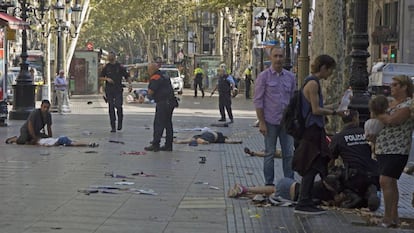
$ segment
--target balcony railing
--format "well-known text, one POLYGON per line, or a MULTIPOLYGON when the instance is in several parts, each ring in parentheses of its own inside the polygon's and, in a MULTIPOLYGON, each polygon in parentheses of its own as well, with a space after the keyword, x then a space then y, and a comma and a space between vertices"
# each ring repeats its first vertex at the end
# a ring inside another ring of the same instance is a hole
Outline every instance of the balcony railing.
POLYGON ((395 29, 391 29, 390 27, 384 26, 377 26, 371 35, 372 36, 372 40, 374 44, 380 44, 396 42, 398 39, 398 35, 395 29))

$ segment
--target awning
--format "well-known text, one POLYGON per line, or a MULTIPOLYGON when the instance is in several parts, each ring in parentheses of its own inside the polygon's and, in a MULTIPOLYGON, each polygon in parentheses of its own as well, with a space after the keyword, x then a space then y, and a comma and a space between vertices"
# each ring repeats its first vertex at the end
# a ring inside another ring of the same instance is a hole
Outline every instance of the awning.
POLYGON ((21 29, 28 29, 30 24, 20 19, 6 13, 2 12, 0 12, 0 25, 3 26, 8 26, 12 29, 14 30, 21 29))

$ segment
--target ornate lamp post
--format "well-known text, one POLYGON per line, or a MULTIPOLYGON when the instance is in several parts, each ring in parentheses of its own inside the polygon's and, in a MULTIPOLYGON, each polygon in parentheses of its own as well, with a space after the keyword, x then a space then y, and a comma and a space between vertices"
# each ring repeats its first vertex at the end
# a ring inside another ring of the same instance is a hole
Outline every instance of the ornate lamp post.
POLYGON ((293 21, 290 15, 293 8, 293 0, 283 0, 283 6, 287 19, 286 17, 285 42, 285 59, 284 68, 288 70, 291 70, 292 66, 291 59, 291 52, 290 47, 292 42, 293 30, 293 21))
POLYGON ((269 15, 269 27, 271 31, 275 31, 275 35, 278 29, 285 30, 285 57, 284 68, 290 71, 292 67, 291 56, 291 45, 293 41, 293 29, 295 21, 300 27, 300 20, 297 18, 291 18, 291 14, 294 7, 294 0, 283 0, 281 5, 279 0, 266 0, 267 7, 267 11, 269 15), (284 16, 279 17, 277 16, 272 20, 272 16, 276 9, 283 9, 285 13, 284 12, 284 16))
POLYGON ((72 20, 75 29, 74 34, 71 30, 71 25, 69 21, 66 21, 66 10, 65 6, 63 2, 59 0, 57 0, 55 5, 53 6, 55 22, 56 22, 56 27, 52 27, 48 32, 44 34, 47 38, 51 31, 55 30, 57 34, 57 54, 56 73, 63 69, 63 57, 64 53, 63 38, 63 32, 69 35, 74 39, 77 35, 76 31, 80 24, 81 13, 82 9, 79 3, 79 0, 76 0, 75 5, 71 7, 71 11, 73 15, 72 20))
MULTIPOLYGON (((25 120, 34 109, 35 105, 35 86, 28 70, 29 65, 27 61, 28 54, 27 53, 27 33, 26 29, 22 29, 22 50, 21 57, 20 72, 16 80, 16 85, 13 86, 14 91, 13 102, 13 108, 10 114, 10 119, 19 120, 25 120)), ((28 11, 41 23, 43 31, 43 35, 47 37, 51 31, 45 32, 44 27, 45 24, 44 19, 45 12, 50 9, 46 6, 46 0, 38 0, 39 7, 35 8, 30 5, 27 0, 18 0, 20 7, 14 9, 14 12, 19 11, 22 20, 26 22, 29 16, 28 11)), ((68 24, 64 21, 65 9, 61 0, 57 0, 55 7, 54 5, 56 23, 58 20, 62 24, 58 24, 57 31, 66 32, 72 36, 70 29, 70 24, 68 24)), ((75 28, 79 27, 80 21, 80 16, 81 8, 78 0, 76 0, 75 5, 71 10, 72 10, 74 18, 75 28)), ((59 70, 61 66, 62 55, 58 56, 58 64, 57 69, 59 70)), ((62 48, 57 51, 59 55, 59 50, 62 51, 62 48)), ((58 39, 58 48, 59 46, 59 37, 58 39)), ((60 46, 62 45, 62 41, 60 41, 60 46)))
MULTIPOLYGON (((29 65, 27 61, 28 54, 27 53, 27 32, 25 27, 22 31, 22 50, 21 57, 20 72, 16 80, 16 85, 13 85, 14 92, 13 99, 13 108, 9 115, 10 119, 19 120, 26 120, 31 111, 33 111, 35 106, 35 86, 32 78, 28 70, 29 65)), ((29 6, 26 0, 19 0, 21 7, 21 18, 25 23, 28 17, 27 11, 29 6)))
POLYGON ((261 56, 260 71, 261 73, 264 69, 264 49, 263 45, 264 39, 264 29, 266 26, 266 21, 267 19, 263 12, 262 12, 261 16, 258 19, 258 23, 261 30, 261 45, 262 43, 261 50, 261 56))
POLYGON ((370 55, 367 50, 369 43, 367 30, 368 20, 367 21, 368 13, 368 0, 357 0, 354 4, 354 32, 352 36, 352 50, 351 54, 352 60, 351 66, 352 68, 350 80, 350 85, 353 91, 353 97, 349 106, 350 109, 354 109, 359 111, 360 119, 360 124, 363 128, 364 123, 369 117, 369 113, 368 104, 370 96, 367 90, 368 82, 367 59, 370 55))

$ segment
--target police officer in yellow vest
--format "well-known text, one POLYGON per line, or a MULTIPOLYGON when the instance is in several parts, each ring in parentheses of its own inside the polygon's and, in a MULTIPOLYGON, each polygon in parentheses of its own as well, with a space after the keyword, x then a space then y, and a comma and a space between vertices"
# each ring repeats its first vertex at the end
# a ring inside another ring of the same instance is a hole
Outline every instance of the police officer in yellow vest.
POLYGON ((202 98, 204 98, 204 97, 203 82, 204 71, 200 66, 200 64, 197 64, 197 68, 194 71, 194 76, 195 74, 194 81, 194 97, 197 97, 197 87, 199 87, 199 88, 202 93, 202 98))

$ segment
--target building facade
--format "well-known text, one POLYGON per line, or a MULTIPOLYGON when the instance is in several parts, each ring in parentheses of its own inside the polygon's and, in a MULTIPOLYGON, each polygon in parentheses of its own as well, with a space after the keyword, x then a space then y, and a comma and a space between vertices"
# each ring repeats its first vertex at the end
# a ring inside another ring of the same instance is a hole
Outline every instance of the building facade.
POLYGON ((368 26, 369 24, 368 30, 370 41, 369 51, 371 55, 369 59, 369 67, 380 61, 390 63, 414 63, 414 0, 373 0, 369 2, 368 26))

